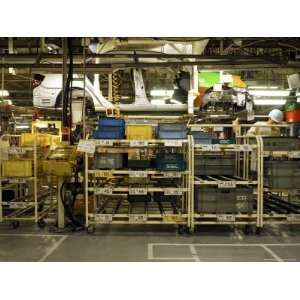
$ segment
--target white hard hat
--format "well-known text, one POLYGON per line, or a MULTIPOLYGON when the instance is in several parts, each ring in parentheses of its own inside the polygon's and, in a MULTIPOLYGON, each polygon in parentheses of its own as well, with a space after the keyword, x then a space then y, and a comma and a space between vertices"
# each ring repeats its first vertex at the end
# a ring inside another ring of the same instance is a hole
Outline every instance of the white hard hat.
POLYGON ((277 123, 279 123, 283 121, 284 116, 282 111, 278 109, 274 109, 271 111, 270 112, 268 116, 272 119, 271 120, 277 123))

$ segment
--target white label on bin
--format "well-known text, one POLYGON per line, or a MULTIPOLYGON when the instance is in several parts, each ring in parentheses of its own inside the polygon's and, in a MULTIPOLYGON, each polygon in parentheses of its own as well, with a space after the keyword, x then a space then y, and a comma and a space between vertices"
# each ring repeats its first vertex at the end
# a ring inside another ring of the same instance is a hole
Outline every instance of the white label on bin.
POLYGON ((129 171, 129 177, 134 178, 146 178, 147 176, 147 172, 145 171, 129 171))
POLYGON ((145 188, 129 188, 129 194, 132 195, 147 195, 147 189, 145 188))
POLYGON ((129 215, 129 221, 131 222, 135 222, 139 223, 142 222, 146 222, 147 220, 147 216, 145 215, 133 214, 135 215, 129 215))
POLYGON ((10 178, 9 181, 9 183, 17 184, 26 183, 26 180, 21 178, 22 179, 16 178, 10 178))
POLYGON ((218 184, 218 188, 236 188, 236 183, 233 181, 220 181, 218 184))
POLYGON ((244 145, 235 145, 235 150, 238 151, 248 152, 252 151, 252 149, 251 145, 247 144, 242 144, 244 145))
POLYGON ((288 157, 291 158, 300 158, 300 151, 290 151, 292 152, 288 152, 288 157))
POLYGON ((163 177, 170 178, 181 178, 181 173, 179 172, 163 172, 162 175, 163 173, 163 177))
POLYGON ((241 201, 246 201, 247 200, 247 196, 243 195, 237 195, 236 198, 236 200, 241 201))
POLYGON ((96 142, 95 142, 97 146, 113 146, 113 140, 108 140, 110 139, 105 140, 103 139, 99 139, 101 140, 96 140, 96 142))
POLYGON ((111 195, 113 193, 113 189, 111 188, 96 188, 95 190, 95 194, 98 195, 111 195))
POLYGON ((77 147, 77 151, 82 152, 93 154, 95 151, 95 145, 94 141, 88 140, 80 140, 78 145, 77 147))
POLYGON ((211 145, 212 151, 221 151, 220 145, 218 144, 213 144, 211 145))
POLYGON ((191 131, 196 132, 203 132, 203 128, 201 127, 191 127, 191 131))
POLYGON ((19 209, 26 208, 27 206, 27 204, 23 202, 10 202, 9 205, 10 208, 15 209, 19 209))
POLYGON ((221 215, 217 215, 217 220, 221 222, 234 222, 235 220, 235 216, 233 215, 227 214, 223 214, 221 215))
POLYGON ((200 144, 200 145, 202 149, 202 151, 212 151, 212 145, 208 144, 210 145, 203 144, 200 144))
POLYGON ((148 141, 142 140, 131 140, 130 142, 130 146, 133 147, 147 147, 148 145, 148 141))
POLYGON ((178 189, 174 188, 165 188, 164 191, 164 195, 169 195, 173 196, 182 195, 182 191, 178 189))
POLYGON ((214 127, 213 130, 215 132, 223 132, 223 127, 219 126, 218 127, 214 127))
POLYGON ((8 153, 14 155, 22 155, 26 153, 25 149, 20 147, 11 147, 8 149, 8 153))
POLYGON ((291 214, 287 216, 287 221, 295 222, 299 222, 300 220, 300 214, 291 214))
POLYGON ((166 147, 182 147, 182 141, 180 140, 165 140, 164 143, 166 147))
POLYGON ((108 223, 112 222, 112 215, 110 214, 98 214, 96 215, 95 216, 95 221, 99 222, 100 223, 108 223))

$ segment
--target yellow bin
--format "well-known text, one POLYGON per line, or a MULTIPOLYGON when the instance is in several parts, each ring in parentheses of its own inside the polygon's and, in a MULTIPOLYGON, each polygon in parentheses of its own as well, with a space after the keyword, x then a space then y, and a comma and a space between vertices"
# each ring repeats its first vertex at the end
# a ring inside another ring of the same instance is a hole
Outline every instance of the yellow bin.
POLYGON ((69 162, 65 161, 45 160, 43 162, 43 173, 54 176, 61 176, 63 177, 72 176, 72 164, 69 162))
MULTIPOLYGON (((60 143, 60 137, 58 136, 47 134, 42 133, 38 133, 36 139, 37 137, 37 146, 45 146, 56 145, 60 143)), ((22 133, 21 136, 21 146, 24 147, 33 147, 34 145, 34 140, 35 134, 31 133, 22 133)))
POLYGON ((5 160, 7 161, 2 161, 2 176, 5 177, 29 177, 33 176, 33 161, 29 160, 5 160))
POLYGON ((126 128, 126 135, 128 140, 151 140, 152 138, 152 126, 150 125, 137 125, 133 124, 135 125, 127 125, 126 128))

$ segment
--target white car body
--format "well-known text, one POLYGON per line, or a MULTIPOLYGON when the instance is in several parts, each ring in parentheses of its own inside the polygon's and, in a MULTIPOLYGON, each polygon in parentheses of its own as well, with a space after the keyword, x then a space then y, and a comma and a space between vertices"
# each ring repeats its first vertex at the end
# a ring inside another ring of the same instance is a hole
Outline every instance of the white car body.
MULTIPOLYGON (((188 110, 188 104, 165 104, 159 105, 151 104, 146 95, 142 73, 140 69, 134 69, 135 97, 135 102, 130 104, 120 104, 120 112, 134 112, 136 111, 141 112, 145 111, 160 112, 176 111, 180 112, 188 110)), ((43 74, 44 78, 40 85, 33 89, 33 103, 35 107, 46 109, 53 109, 57 108, 57 100, 59 95, 62 91, 62 74, 43 74)), ((106 99, 102 94, 101 90, 95 88, 88 78, 85 78, 85 84, 86 96, 92 98, 94 106, 96 112, 102 112, 109 108, 113 108, 113 104, 106 99)), ((74 75, 73 83, 72 84, 73 88, 82 89, 84 88, 84 83, 82 79, 79 75, 74 75)))
MULTIPOLYGON (((53 109, 58 108, 57 105, 58 96, 62 91, 62 74, 42 74, 44 78, 40 85, 33 89, 33 104, 35 107, 47 109, 53 109)), ((96 89, 87 77, 85 80, 85 86, 86 96, 92 99, 96 110, 104 110, 113 106, 102 94, 100 90, 96 89)), ((81 89, 83 92, 84 86, 83 77, 80 77, 79 75, 75 75, 72 83, 72 87, 76 89, 81 89)))

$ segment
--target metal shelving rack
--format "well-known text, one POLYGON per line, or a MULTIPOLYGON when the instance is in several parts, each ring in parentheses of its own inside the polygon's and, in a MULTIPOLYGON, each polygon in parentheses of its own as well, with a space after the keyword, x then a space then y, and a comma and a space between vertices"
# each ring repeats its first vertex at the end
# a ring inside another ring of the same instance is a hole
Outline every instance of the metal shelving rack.
POLYGON ((166 172, 162 172, 152 169, 148 169, 140 171, 127 169, 115 170, 104 170, 88 169, 89 161, 93 158, 93 154, 85 153, 85 179, 86 227, 88 232, 91 233, 95 231, 95 226, 99 224, 169 224, 177 225, 180 233, 187 232, 191 225, 190 212, 193 194, 193 189, 191 188, 193 172, 192 165, 192 141, 190 136, 185 140, 158 140, 156 139, 144 141, 120 140, 87 140, 95 144, 95 150, 97 147, 130 148, 132 149, 137 148, 157 149, 162 146, 169 148, 174 148, 181 149, 184 154, 187 165, 186 171, 178 172, 170 171, 166 172), (176 205, 169 202, 154 202, 128 203, 127 198, 128 194, 141 195, 154 192, 164 192, 164 195, 171 195, 176 196, 181 199, 176 205), (123 180, 128 177, 151 179, 149 184, 141 185, 112 183, 115 180, 123 180), (180 183, 176 187, 164 186, 156 186, 151 183, 152 179, 179 179, 180 183), (92 200, 89 200, 89 193, 92 194, 92 200))
MULTIPOLYGON (((219 225, 227 224, 236 225, 246 225, 245 229, 248 233, 250 229, 250 225, 256 225, 257 231, 259 232, 263 226, 262 210, 263 208, 263 169, 261 151, 262 142, 261 137, 252 137, 240 136, 236 135, 236 144, 215 144, 211 145, 201 144, 194 144, 193 168, 194 170, 194 156, 203 153, 220 153, 233 152, 236 156, 236 176, 208 176, 194 177, 193 183, 194 187, 199 185, 204 186, 215 186, 216 188, 235 188, 239 186, 253 186, 255 190, 256 200, 256 209, 254 209, 252 213, 243 213, 229 214, 225 213, 220 214, 214 213, 196 213, 194 207, 194 201, 192 202, 191 209, 191 230, 193 231, 196 225, 214 224, 219 225), (249 167, 252 156, 256 162, 256 174, 255 178, 250 178, 250 172, 249 167)), ((234 127, 230 124, 205 124, 197 125, 189 125, 190 128, 234 127)), ((237 130, 237 134, 241 131, 237 130)))
POLYGON ((0 141, 7 141, 9 146, 8 151, 8 155, 19 158, 25 155, 29 154, 30 159, 33 163, 33 176, 19 177, 6 177, 2 176, 2 162, 4 159, 1 154, 0 161, 0 222, 11 222, 14 229, 20 226, 20 221, 32 221, 38 224, 38 226, 42 228, 46 225, 43 219, 47 216, 49 209, 45 203, 45 199, 51 194, 51 190, 47 188, 42 184, 43 178, 39 177, 38 166, 39 160, 38 156, 42 154, 42 149, 37 146, 36 136, 32 147, 20 147, 20 135, 3 135, 0 141), (4 190, 13 190, 15 191, 15 198, 8 201, 2 197, 4 190))
MULTIPOLYGON (((296 204, 288 201, 282 201, 282 194, 290 194, 295 192, 299 194, 299 189, 275 189, 264 187, 264 198, 267 198, 269 197, 269 193, 272 193, 273 198, 271 207, 264 207, 263 216, 263 224, 300 224, 300 204, 296 204), (278 210, 278 209, 286 212, 279 213, 278 210), (279 196, 278 198, 273 194, 278 194, 279 196)), ((262 145, 263 160, 267 157, 277 158, 294 159, 300 159, 300 151, 263 151, 263 143, 262 145)), ((266 199, 265 200, 265 204, 267 203, 266 199)))

